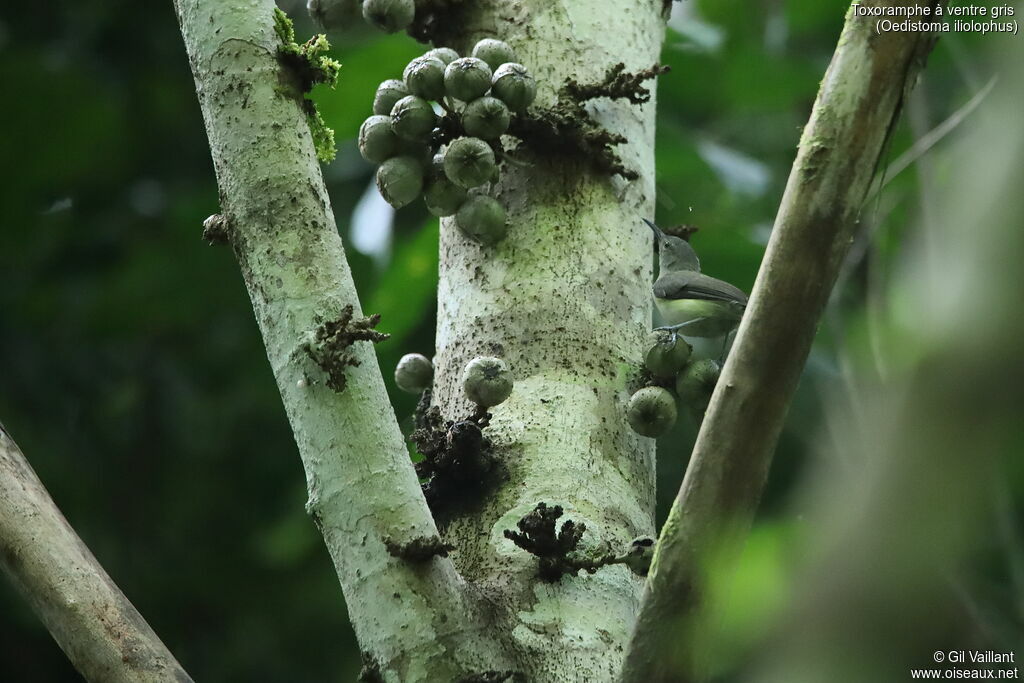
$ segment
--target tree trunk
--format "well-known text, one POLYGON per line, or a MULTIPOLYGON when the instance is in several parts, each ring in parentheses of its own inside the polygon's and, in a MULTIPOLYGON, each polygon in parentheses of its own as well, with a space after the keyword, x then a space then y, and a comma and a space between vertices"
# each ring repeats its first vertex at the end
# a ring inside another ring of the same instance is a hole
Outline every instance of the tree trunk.
POLYGON ((322 179, 300 96, 286 88, 290 77, 276 56, 282 40, 275 34, 273 0, 250 0, 228 3, 217 0, 177 0, 175 4, 197 87, 221 194, 222 220, 239 262, 306 473, 309 493, 308 509, 320 529, 337 571, 351 619, 366 659, 389 680, 416 681, 451 680, 468 672, 508 667, 494 640, 483 634, 489 618, 447 558, 414 564, 391 556, 384 546, 386 537, 399 542, 438 535, 411 465, 403 437, 389 403, 373 349, 367 341, 357 341, 346 350, 357 364, 344 368, 345 388, 332 388, 306 350, 322 322, 338 319, 347 305, 357 319, 361 310, 322 179), (475 647, 463 647, 468 638, 475 647))
POLYGON ((63 516, 17 445, 0 424, 0 568, 27 600, 71 662, 86 680, 120 683, 188 682, 192 680, 127 598, 119 589, 63 516))
MULTIPOLYGON (((476 508, 438 520, 447 539, 458 548, 453 557, 460 572, 506 610, 503 623, 531 681, 610 681, 618 670, 636 611, 643 582, 621 565, 547 584, 536 578, 537 560, 502 536, 539 502, 563 506, 566 518, 586 524, 585 545, 608 543, 617 549, 654 530, 654 441, 631 432, 624 417, 627 375, 641 364, 642 345, 650 326, 652 236, 639 217, 653 214, 655 102, 641 106, 600 98, 589 105, 595 119, 610 131, 624 135, 630 143, 616 148, 626 166, 640 174, 637 182, 593 174, 579 159, 534 160, 528 168, 505 164, 496 193, 509 212, 509 236, 493 247, 482 247, 464 237, 449 218, 442 220, 434 401, 447 419, 460 419, 473 411, 461 390, 460 373, 475 355, 499 356, 507 361, 517 381, 511 398, 495 408, 487 431, 508 478, 476 508)), ((522 0, 515 2, 486 1, 472 11, 455 47, 463 53, 478 39, 494 35, 510 43, 539 81, 538 107, 552 106, 564 81, 597 82, 619 61, 631 72, 651 67, 658 60, 664 29, 660 0, 522 0)))
MULTIPOLYGON (((611 681, 619 669, 643 583, 621 565, 547 584, 537 576, 537 559, 502 536, 539 502, 563 506, 566 518, 586 525, 584 544, 619 549, 654 530, 654 443, 631 432, 624 418, 628 379, 638 366, 650 318, 651 233, 638 220, 653 211, 654 106, 598 99, 587 105, 597 123, 630 141, 616 150, 637 181, 595 173, 581 158, 534 159, 526 166, 506 163, 496 192, 509 213, 509 237, 485 249, 465 239, 448 220, 442 221, 438 337, 434 399, 447 419, 464 418, 474 411, 461 394, 462 368, 476 354, 506 358, 517 380, 512 398, 495 408, 487 434, 506 477, 475 508, 438 516, 447 541, 457 546, 451 560, 436 558, 419 567, 387 556, 381 539, 434 534, 369 344, 352 346, 358 366, 346 369, 347 385, 341 393, 330 389, 303 350, 320 320, 332 320, 346 304, 359 308, 299 103, 282 92, 270 0, 253 0, 228 7, 209 0, 177 0, 180 21, 193 68, 221 190, 224 221, 238 258, 307 473, 311 508, 334 560, 359 642, 385 680, 440 681, 486 671, 515 671, 530 681, 611 681)), ((486 2, 465 4, 458 24, 446 28, 464 54, 482 36, 508 40, 539 82, 538 107, 550 107, 568 78, 597 83, 620 61, 632 72, 656 63, 663 33, 661 0, 486 2)))

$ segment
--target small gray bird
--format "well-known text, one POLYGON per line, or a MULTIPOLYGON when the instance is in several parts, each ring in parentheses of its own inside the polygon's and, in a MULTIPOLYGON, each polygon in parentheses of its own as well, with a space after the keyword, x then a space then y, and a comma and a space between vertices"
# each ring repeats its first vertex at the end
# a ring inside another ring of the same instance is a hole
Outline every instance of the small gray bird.
POLYGON ((748 298, 740 289, 726 282, 701 274, 699 260, 696 253, 688 242, 678 237, 667 235, 653 222, 642 219, 655 232, 655 246, 659 254, 659 275, 653 286, 655 303, 667 325, 659 329, 675 331, 685 336, 711 338, 727 335, 737 327, 745 310, 748 298))

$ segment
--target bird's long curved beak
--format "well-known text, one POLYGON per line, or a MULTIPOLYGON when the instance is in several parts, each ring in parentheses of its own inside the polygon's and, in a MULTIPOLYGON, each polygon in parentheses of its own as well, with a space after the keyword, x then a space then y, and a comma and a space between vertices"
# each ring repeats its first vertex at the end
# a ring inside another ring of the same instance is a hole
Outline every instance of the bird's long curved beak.
POLYGON ((653 222, 647 219, 642 217, 642 219, 653 231, 655 236, 656 246, 660 245, 663 241, 665 237, 665 233, 653 222))

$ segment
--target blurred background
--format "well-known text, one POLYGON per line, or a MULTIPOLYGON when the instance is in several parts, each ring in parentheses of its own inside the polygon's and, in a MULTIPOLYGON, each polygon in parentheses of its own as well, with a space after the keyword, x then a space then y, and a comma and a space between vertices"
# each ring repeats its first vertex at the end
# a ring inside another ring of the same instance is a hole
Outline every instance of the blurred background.
MULTIPOLYGON (((359 667, 358 652, 328 555, 306 514, 303 474, 235 261, 228 249, 207 246, 200 238, 202 219, 217 211, 217 192, 200 114, 171 3, 82 0, 76 3, 9 3, 0 9, 0 80, 4 85, 0 229, 0 416, 78 533, 190 673, 207 681, 352 681, 359 667)), ((950 33, 939 42, 887 156, 888 182, 870 201, 789 416, 760 514, 738 570, 714 585, 707 653, 718 679, 905 681, 910 666, 928 666, 934 649, 1010 650, 1024 642, 1024 547, 1021 542, 1020 369, 1008 343, 1020 329, 1020 236, 988 240, 986 228, 1020 227, 1020 136, 1023 89, 1007 67, 1021 64, 1020 39, 950 33), (978 266, 984 256, 1003 259, 994 270, 978 266), (952 400, 959 388, 972 387, 966 404, 952 400)), ((701 0, 676 4, 662 59, 674 69, 658 82, 658 221, 697 225, 695 243, 707 272, 750 290, 814 95, 836 43, 847 5, 843 0, 701 0)), ((381 314, 392 340, 377 347, 397 412, 410 429, 414 398, 396 391, 389 375, 400 354, 433 348, 437 252, 436 220, 418 203, 395 214, 379 198, 353 141, 378 85, 424 49, 409 38, 361 31, 331 38, 343 67, 338 89, 313 94, 339 141, 338 158, 324 170, 364 308, 381 314)), ((74 681, 78 677, 41 625, 7 583, 0 583, 0 681, 74 681)), ((659 444, 660 519, 678 487, 697 427, 687 416, 659 444)), ((282 2, 304 37, 313 31, 301 2, 282 2)))

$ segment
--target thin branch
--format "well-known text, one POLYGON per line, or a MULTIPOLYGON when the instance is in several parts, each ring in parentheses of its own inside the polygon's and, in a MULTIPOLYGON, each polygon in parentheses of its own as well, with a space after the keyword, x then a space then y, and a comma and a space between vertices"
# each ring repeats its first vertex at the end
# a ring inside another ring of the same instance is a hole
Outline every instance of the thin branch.
MULTIPOLYGON (((936 38, 928 33, 876 33, 872 17, 854 17, 852 8, 803 135, 767 251, 733 349, 705 417, 686 476, 661 533, 621 680, 631 682, 700 680, 705 676, 693 638, 704 608, 703 595, 710 566, 728 566, 750 524, 761 495, 774 449, 824 307, 853 234, 857 219, 900 112, 905 93, 911 88, 936 38)), ((916 0, 913 4, 934 8, 941 0, 916 0)), ((863 4, 894 6, 905 4, 894 0, 863 4)))
POLYGON ((389 680, 403 678, 411 671, 428 680, 453 680, 469 672, 507 665, 449 558, 438 557, 417 564, 389 554, 385 540, 401 545, 438 535, 387 396, 372 343, 383 339, 369 330, 377 320, 361 310, 314 149, 305 109, 305 95, 289 85, 297 82, 287 60, 281 60, 282 34, 291 31, 287 18, 276 14, 273 0, 233 3, 216 0, 175 0, 175 6, 196 83, 220 190, 221 207, 250 297, 306 473, 309 495, 307 508, 322 533, 335 566, 364 656, 389 680), (459 647, 472 638, 475 648, 459 647))
POLYGON ((912 146, 898 157, 889 165, 881 182, 871 194, 869 199, 882 189, 907 168, 916 162, 956 128, 978 107, 991 92, 998 80, 998 75, 994 75, 983 88, 976 93, 972 98, 945 120, 917 139, 912 146))
POLYGON ((118 682, 176 681, 183 682, 192 680, 135 608, 113 582, 61 513, 17 445, 0 425, 0 567, 31 605, 77 670, 89 681, 118 682))

